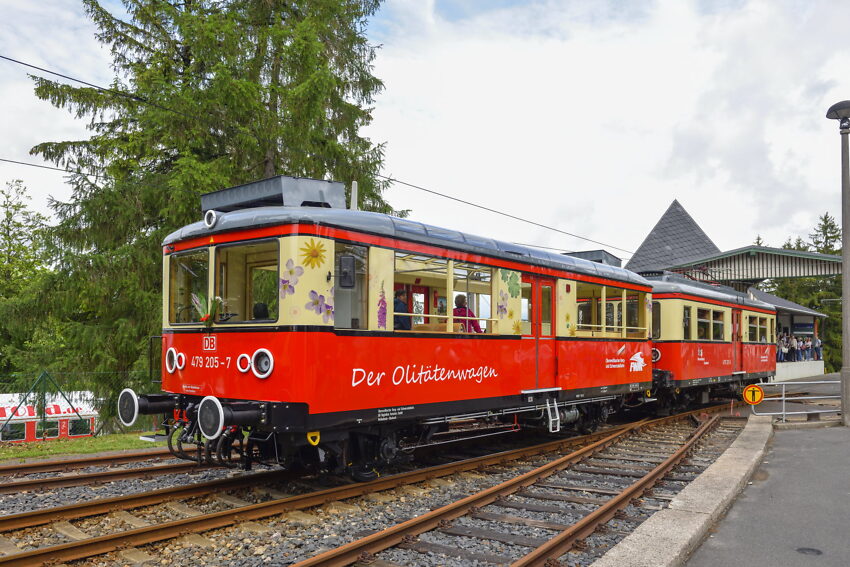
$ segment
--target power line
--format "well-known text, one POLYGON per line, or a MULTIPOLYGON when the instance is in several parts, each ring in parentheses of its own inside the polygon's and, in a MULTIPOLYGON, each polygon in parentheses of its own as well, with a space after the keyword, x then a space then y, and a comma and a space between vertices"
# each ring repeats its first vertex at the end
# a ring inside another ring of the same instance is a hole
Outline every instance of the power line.
MULTIPOLYGON (((572 233, 547 225, 504 212, 482 205, 468 201, 387 176, 375 173, 375 176, 397 184, 402 185, 457 202, 548 230, 624 252, 634 255, 634 252, 572 233)), ((189 118, 193 117, 176 110, 165 107, 139 96, 99 86, 89 82, 14 59, 0 54, 0 58, 11 62, 70 80, 102 91, 121 96, 168 111, 176 113, 189 118)), ((40 166, 18 162, 12 162, 50 169, 48 166, 40 166)), ((321 157, 308 152, 309 157, 317 158, 321 157)), ((13 160, 1 160, 11 162, 13 160)))
POLYGON ((572 233, 531 220, 507 213, 482 205, 468 201, 432 190, 387 176, 376 174, 376 176, 387 180, 391 182, 406 186, 477 208, 516 220, 576 238, 632 254, 635 252, 572 233))
POLYGON ((77 78, 47 69, 6 56, 0 54, 0 59, 5 60, 46 73, 50 74, 91 87, 102 92, 112 94, 159 108, 159 109, 167 111, 183 116, 187 118, 196 119, 196 118, 177 110, 160 105, 145 98, 138 95, 100 86, 77 78))

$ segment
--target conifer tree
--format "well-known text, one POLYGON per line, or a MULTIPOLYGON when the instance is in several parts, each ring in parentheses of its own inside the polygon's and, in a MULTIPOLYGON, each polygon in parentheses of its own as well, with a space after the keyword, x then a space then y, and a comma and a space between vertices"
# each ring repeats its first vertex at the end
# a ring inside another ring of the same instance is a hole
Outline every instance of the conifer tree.
POLYGON ((83 0, 86 11, 98 28, 97 38, 111 49, 115 76, 108 90, 70 86, 34 76, 37 96, 88 120, 91 137, 83 140, 43 142, 31 151, 79 173, 70 176, 73 193, 70 201, 51 203, 59 222, 52 232, 52 251, 58 275, 50 284, 49 299, 68 327, 67 362, 93 369, 126 371, 143 365, 147 339, 160 326, 161 244, 164 235, 200 217, 198 194, 278 174, 334 179, 346 183, 358 180, 361 209, 393 212, 380 195, 386 184, 377 178, 384 150, 359 133, 371 121, 370 106, 383 83, 371 74, 375 50, 365 39, 366 20, 378 8, 379 0, 317 0, 297 3, 278 0, 187 0, 178 4, 155 0, 124 0, 127 18, 116 17, 96 0, 83 0))
POLYGON ((826 211, 819 219, 818 223, 813 232, 809 234, 812 248, 818 252, 828 254, 841 254, 841 240, 842 236, 840 227, 836 223, 834 218, 826 211))

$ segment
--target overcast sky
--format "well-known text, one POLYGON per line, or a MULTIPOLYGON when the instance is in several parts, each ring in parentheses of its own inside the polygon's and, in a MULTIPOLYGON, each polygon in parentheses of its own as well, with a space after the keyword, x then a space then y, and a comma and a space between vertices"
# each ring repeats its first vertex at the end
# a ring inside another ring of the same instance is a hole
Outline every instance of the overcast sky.
MULTIPOLYGON (((674 198, 679 200, 721 250, 750 244, 758 233, 771 245, 780 245, 790 235, 805 237, 825 210, 840 218, 840 140, 836 122, 824 118, 831 103, 850 98, 850 43, 845 37, 850 3, 834 1, 664 1, 650 2, 462 0, 458 1, 388 0, 370 24, 370 39, 381 45, 374 71, 387 87, 376 101, 373 125, 365 132, 374 142, 387 142, 385 174, 633 252, 674 198)), ((109 53, 98 44, 77 0, 0 0, 0 53, 100 84, 110 83, 109 53)), ((25 68, 0 60, 1 133, 0 158, 39 162, 27 152, 37 142, 85 137, 85 123, 35 98, 25 68)), ((596 249, 599 245, 503 218, 407 188, 395 187, 386 195, 394 207, 412 209, 412 219, 501 239, 571 250, 596 249)), ((47 195, 62 199, 70 195, 62 174, 0 163, 0 181, 23 178, 37 209, 47 212, 47 195)), ((622 258, 629 253, 608 248, 622 258)))

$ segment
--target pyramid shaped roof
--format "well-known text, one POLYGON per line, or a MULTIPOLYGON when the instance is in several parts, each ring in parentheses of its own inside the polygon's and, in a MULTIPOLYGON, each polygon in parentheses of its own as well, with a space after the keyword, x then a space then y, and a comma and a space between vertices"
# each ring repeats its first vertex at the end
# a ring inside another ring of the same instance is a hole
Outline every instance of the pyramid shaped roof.
POLYGON ((627 269, 637 272, 662 270, 687 262, 692 259, 709 256, 720 252, 719 248, 714 244, 677 200, 674 200, 626 265, 627 269))

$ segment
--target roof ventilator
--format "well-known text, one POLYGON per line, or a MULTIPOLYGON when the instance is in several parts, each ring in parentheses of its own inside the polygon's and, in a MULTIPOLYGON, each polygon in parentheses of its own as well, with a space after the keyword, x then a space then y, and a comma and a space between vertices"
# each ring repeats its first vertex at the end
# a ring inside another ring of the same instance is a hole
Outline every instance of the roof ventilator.
POLYGON ((207 225, 208 214, 213 212, 213 220, 220 213, 255 207, 271 206, 310 207, 345 209, 345 189, 342 183, 315 179, 284 176, 278 176, 201 195, 201 208, 204 213, 204 220, 207 225))

